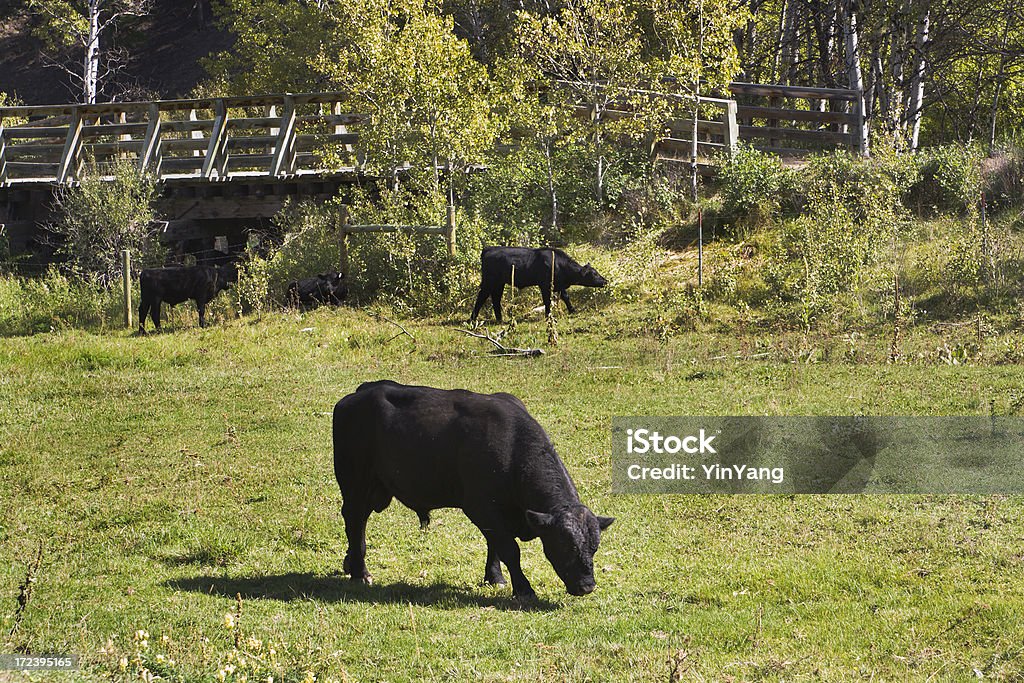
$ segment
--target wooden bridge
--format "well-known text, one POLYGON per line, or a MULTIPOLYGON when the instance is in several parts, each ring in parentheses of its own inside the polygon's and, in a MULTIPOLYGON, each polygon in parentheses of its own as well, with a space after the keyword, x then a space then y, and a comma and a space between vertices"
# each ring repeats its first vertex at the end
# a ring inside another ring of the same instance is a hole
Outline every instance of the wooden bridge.
MULTIPOLYGON (((368 116, 342 112, 345 94, 329 92, 78 105, 0 107, 0 229, 13 253, 37 250, 38 226, 47 224, 55 187, 76 183, 86 171, 110 178, 115 164, 129 163, 157 180, 160 214, 167 217, 166 238, 190 251, 244 242, 247 229, 268 223, 289 198, 328 199, 363 176, 358 130, 368 116)), ((784 156, 837 147, 867 151, 860 93, 849 90, 732 83, 728 97, 701 99, 701 110, 718 114, 696 122, 698 161, 703 168, 711 168, 743 142, 784 156)), ((691 162, 694 121, 671 121, 651 143, 654 162, 691 162)), ((610 110, 609 117, 631 115, 610 110)))

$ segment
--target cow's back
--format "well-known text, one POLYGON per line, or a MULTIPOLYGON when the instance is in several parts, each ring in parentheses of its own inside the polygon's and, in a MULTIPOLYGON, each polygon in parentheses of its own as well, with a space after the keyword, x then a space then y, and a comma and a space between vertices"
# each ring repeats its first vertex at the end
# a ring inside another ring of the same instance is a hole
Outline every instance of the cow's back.
POLYGON ((516 457, 549 443, 546 435, 517 399, 507 394, 482 395, 464 391, 400 385, 389 381, 366 383, 337 403, 334 413, 335 472, 344 495, 347 486, 373 488, 378 485, 409 507, 418 510, 471 505, 480 497, 510 503, 515 494, 516 457))

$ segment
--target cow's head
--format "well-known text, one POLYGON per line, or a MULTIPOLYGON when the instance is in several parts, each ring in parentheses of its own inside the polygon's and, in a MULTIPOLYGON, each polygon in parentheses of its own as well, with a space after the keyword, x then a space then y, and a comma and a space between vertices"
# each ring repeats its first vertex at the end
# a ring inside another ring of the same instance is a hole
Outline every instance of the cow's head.
POLYGON ((607 280, 602 276, 598 272, 595 268, 588 263, 580 268, 577 284, 590 287, 603 287, 607 284, 607 280))
POLYGON ((218 290, 226 290, 230 284, 237 283, 238 279, 238 270, 235 261, 231 261, 217 267, 218 270, 217 285, 218 290))
POLYGON ((344 299, 347 295, 347 286, 344 280, 345 276, 343 272, 331 271, 325 274, 330 292, 338 299, 344 299))
POLYGON ((593 558, 599 544, 601 532, 612 524, 614 518, 596 516, 586 505, 578 504, 547 513, 527 510, 526 515, 528 523, 541 539, 545 555, 565 585, 568 593, 575 595, 585 595, 593 591, 596 586, 594 575, 593 558))

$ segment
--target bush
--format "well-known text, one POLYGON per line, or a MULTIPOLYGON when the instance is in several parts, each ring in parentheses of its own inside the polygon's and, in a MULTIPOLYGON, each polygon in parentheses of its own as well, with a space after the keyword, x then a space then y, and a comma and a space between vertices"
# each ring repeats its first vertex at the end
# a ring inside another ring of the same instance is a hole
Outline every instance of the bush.
POLYGON ((104 288, 90 282, 68 277, 52 267, 43 277, 25 278, 10 276, 0 276, 0 336, 25 335, 72 327, 78 328, 120 326, 123 315, 123 302, 120 288, 104 288))
POLYGON ((784 201, 792 192, 795 175, 784 167, 779 157, 747 146, 741 146, 736 155, 722 166, 719 177, 724 211, 734 217, 738 227, 744 232, 772 223, 779 216, 784 201))
POLYGON ((104 286, 118 279, 121 272, 121 251, 127 249, 143 264, 157 264, 163 259, 153 222, 155 217, 151 205, 156 192, 152 178, 140 175, 135 165, 128 161, 118 161, 110 170, 114 181, 102 180, 100 170, 93 166, 76 186, 60 186, 55 201, 58 218, 48 229, 60 238, 58 252, 65 257, 73 273, 94 280, 104 286))
POLYGON ((929 208, 934 212, 961 216, 976 213, 982 189, 982 152, 975 145, 951 144, 929 149, 925 154, 919 177, 913 188, 913 203, 929 208))

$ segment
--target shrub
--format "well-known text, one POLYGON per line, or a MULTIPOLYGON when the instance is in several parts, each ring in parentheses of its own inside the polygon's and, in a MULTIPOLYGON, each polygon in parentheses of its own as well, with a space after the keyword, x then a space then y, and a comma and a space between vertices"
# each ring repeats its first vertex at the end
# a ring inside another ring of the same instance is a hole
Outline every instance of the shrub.
POLYGON ((116 280, 121 274, 121 250, 132 250, 134 258, 145 264, 158 263, 162 255, 153 221, 155 217, 151 205, 156 190, 152 178, 140 175, 135 165, 128 161, 118 161, 110 170, 114 180, 104 180, 99 169, 93 165, 77 186, 61 186, 56 195, 57 220, 48 229, 60 238, 59 253, 63 255, 74 273, 106 285, 116 280))
POLYGON ((975 146, 955 143, 929 149, 925 154, 918 181, 913 188, 913 203, 927 207, 936 212, 962 216, 976 212, 982 188, 982 152, 975 146))
POLYGON ((742 145, 736 155, 723 165, 719 175, 724 210, 735 218, 738 227, 749 230, 771 223, 779 216, 785 197, 792 192, 793 173, 787 170, 777 156, 742 145))
POLYGON ((52 267, 44 276, 35 278, 0 276, 0 336, 26 335, 71 327, 107 327, 121 324, 123 315, 123 302, 119 287, 106 288, 98 286, 94 283, 67 276, 52 267))

